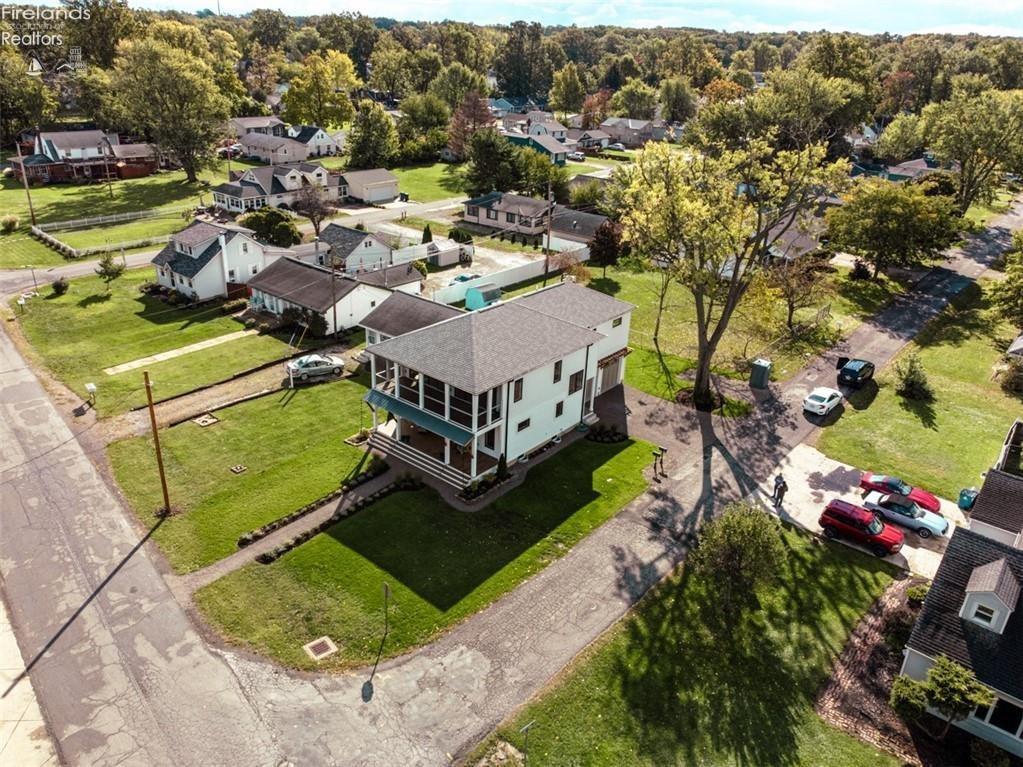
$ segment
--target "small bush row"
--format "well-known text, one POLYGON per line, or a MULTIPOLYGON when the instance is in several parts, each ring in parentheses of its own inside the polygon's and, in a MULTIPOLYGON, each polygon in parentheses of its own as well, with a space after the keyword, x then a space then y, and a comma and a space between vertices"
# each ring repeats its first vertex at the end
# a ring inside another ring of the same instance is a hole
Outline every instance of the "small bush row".
POLYGON ((0 220, 0 231, 6 234, 9 234, 15 231, 19 227, 20 219, 15 215, 4 215, 0 220))
POLYGON ((628 435, 622 432, 614 425, 610 426, 598 423, 585 434, 587 440, 603 443, 617 443, 622 442, 628 439, 628 435))
POLYGON ((291 550, 306 542, 316 535, 323 532, 344 518, 350 516, 395 492, 404 491, 415 491, 425 486, 421 480, 410 475, 406 475, 364 498, 354 501, 346 510, 338 509, 328 518, 313 527, 298 534, 270 551, 260 553, 255 560, 261 564, 270 564, 291 550))
POLYGON ((339 488, 323 496, 287 515, 246 533, 239 537, 237 544, 238 548, 243 548, 265 537, 271 533, 300 519, 326 503, 336 499, 345 493, 385 472, 389 468, 385 461, 374 458, 367 470, 342 484, 339 488))
POLYGON ((226 300, 221 306, 221 312, 226 315, 232 314, 244 310, 248 305, 248 300, 245 298, 236 298, 238 299, 226 300))

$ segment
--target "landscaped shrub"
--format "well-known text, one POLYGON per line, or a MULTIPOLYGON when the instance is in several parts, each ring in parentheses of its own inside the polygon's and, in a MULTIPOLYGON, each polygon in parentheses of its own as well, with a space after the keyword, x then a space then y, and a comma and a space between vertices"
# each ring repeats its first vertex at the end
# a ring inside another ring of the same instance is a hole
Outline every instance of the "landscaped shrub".
POLYGON ((901 652, 908 641, 916 620, 916 612, 906 606, 898 606, 887 618, 884 633, 885 641, 893 650, 901 652))
POLYGON ((67 279, 63 277, 59 277, 50 284, 54 295, 61 296, 68 292, 69 287, 69 283, 67 279))
POLYGON ((426 262, 423 260, 417 260, 412 263, 413 268, 420 272, 420 273, 425 279, 428 275, 428 268, 426 262))
POLYGON ((1008 753, 992 743, 975 737, 970 744, 970 755, 972 763, 975 767, 1009 767, 1010 761, 1008 753))
POLYGON ((12 233, 18 226, 20 222, 19 218, 15 215, 4 215, 0 220, 0 231, 6 234, 12 233))
POLYGON ((1023 362, 1016 360, 1010 360, 1000 379, 1000 386, 1007 394, 1019 394, 1023 393, 1023 362))
POLYGON ((250 329, 255 327, 257 322, 254 317, 248 317, 244 319, 243 324, 245 328, 250 329))
POLYGON ((910 604, 918 606, 922 604, 928 594, 930 586, 926 583, 921 583, 912 586, 907 589, 907 598, 910 604))
POLYGON ((869 280, 872 276, 872 272, 869 266, 864 262, 858 259, 855 261, 849 277, 854 280, 869 280))
POLYGON ((226 301, 221 305, 221 312, 226 315, 235 313, 244 309, 248 306, 248 300, 244 298, 235 299, 226 301))
POLYGON ((897 381, 896 392, 904 398, 926 402, 934 399, 934 393, 918 355, 913 352, 897 363, 895 369, 897 381))
POLYGON ((448 231, 448 238, 456 242, 463 244, 467 244, 473 242, 473 235, 468 231, 458 227, 454 227, 448 231))

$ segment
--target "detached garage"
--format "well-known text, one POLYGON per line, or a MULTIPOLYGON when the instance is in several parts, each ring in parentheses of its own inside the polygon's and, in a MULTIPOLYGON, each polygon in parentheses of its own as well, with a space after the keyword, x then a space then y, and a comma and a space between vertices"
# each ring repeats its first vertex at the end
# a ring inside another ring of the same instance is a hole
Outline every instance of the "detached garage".
POLYGON ((349 197, 367 203, 381 203, 393 201, 399 196, 398 179, 390 172, 384 169, 369 169, 371 170, 351 171, 344 173, 342 184, 347 185, 349 197))

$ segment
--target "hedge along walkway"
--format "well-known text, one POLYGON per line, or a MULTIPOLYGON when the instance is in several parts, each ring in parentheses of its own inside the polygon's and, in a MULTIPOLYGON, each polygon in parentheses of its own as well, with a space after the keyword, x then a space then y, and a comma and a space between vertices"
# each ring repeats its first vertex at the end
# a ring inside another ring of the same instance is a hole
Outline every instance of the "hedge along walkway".
POLYGON ((161 362, 179 357, 183 355, 202 350, 258 333, 257 329, 247 329, 226 334, 178 348, 137 359, 129 362, 106 368, 102 371, 107 375, 114 375, 143 367, 150 364, 161 362))
POLYGON ((186 590, 190 598, 191 593, 254 561, 259 554, 270 551, 301 533, 314 528, 331 517, 338 510, 345 512, 356 502, 371 495, 394 481, 396 472, 389 469, 337 498, 325 503, 318 508, 289 525, 285 525, 261 539, 206 567, 175 579, 177 585, 186 590))

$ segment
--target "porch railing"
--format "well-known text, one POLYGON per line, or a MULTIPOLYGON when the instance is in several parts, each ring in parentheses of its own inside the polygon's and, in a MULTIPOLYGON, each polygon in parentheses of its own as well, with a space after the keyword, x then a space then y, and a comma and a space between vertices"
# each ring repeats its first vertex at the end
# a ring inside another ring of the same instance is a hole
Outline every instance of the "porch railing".
POLYGON ((388 455, 394 456, 430 475, 460 489, 469 484, 473 480, 469 475, 426 454, 408 445, 374 430, 369 437, 369 445, 388 455))

